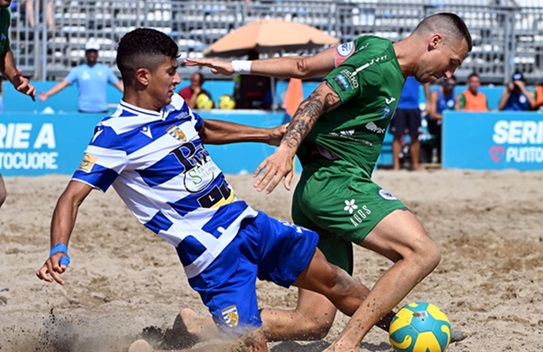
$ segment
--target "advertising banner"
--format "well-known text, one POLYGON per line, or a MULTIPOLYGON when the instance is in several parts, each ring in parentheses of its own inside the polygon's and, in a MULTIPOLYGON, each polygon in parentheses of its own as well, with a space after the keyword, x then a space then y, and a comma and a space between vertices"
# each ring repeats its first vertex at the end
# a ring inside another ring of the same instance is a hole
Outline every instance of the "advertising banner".
POLYGON ((485 170, 500 170, 505 169, 528 170, 543 170, 543 114, 535 112, 503 112, 471 113, 446 111, 443 118, 443 140, 442 159, 444 168, 451 168, 485 170))

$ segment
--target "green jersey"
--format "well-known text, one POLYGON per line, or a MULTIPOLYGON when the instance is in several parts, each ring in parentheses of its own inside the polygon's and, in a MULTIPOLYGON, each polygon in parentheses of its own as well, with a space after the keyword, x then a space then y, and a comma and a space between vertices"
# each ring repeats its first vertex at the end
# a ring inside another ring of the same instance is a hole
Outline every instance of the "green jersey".
POLYGON ((391 41, 372 36, 361 36, 353 42, 338 46, 338 53, 347 57, 339 66, 326 76, 324 80, 329 83, 340 98, 342 105, 335 109, 323 115, 318 119, 300 147, 298 154, 302 163, 311 161, 314 157, 315 144, 339 158, 361 167, 366 176, 370 177, 378 159, 387 128, 397 106, 403 85, 405 81, 391 41))
POLYGON ((9 8, 4 8, 0 9, 0 55, 2 55, 7 47, 8 49, 10 44, 9 39, 9 29, 11 22, 11 15, 8 9, 9 8))

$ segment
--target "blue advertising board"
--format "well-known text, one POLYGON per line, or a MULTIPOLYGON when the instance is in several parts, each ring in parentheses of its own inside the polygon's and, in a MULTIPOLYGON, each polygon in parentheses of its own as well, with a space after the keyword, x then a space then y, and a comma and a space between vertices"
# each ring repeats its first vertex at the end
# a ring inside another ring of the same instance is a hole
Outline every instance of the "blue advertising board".
POLYGON ((485 170, 500 170, 505 169, 528 170, 543 170, 543 114, 535 112, 502 112, 472 113, 445 111, 443 119, 443 129, 442 160, 444 168, 451 168, 485 170))

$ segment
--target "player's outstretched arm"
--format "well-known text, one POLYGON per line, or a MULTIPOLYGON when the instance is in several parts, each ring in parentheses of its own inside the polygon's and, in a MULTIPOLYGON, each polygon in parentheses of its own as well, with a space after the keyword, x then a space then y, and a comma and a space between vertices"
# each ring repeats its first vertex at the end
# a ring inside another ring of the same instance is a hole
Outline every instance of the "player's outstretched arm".
POLYGON ((249 61, 241 60, 236 60, 231 62, 214 59, 202 59, 188 58, 183 61, 187 66, 205 66, 210 68, 212 73, 216 74, 231 75, 235 73, 268 76, 280 78, 306 78, 325 75, 335 68, 335 57, 336 47, 332 47, 312 56, 283 57, 249 61))
POLYGON ((285 178, 284 185, 287 190, 290 190, 290 185, 293 175, 293 161, 296 153, 301 143, 321 115, 338 107, 341 103, 340 97, 328 82, 323 82, 299 106, 290 123, 278 149, 258 166, 253 175, 256 179, 254 186, 260 193, 265 187, 267 193, 272 192, 281 180, 285 178))
POLYGON ((85 183, 71 180, 58 201, 54 211, 51 226, 51 248, 49 257, 42 266, 36 273, 39 279, 49 282, 55 281, 63 286, 64 282, 60 277, 60 274, 64 273, 69 263, 68 250, 67 248, 74 225, 79 207, 93 188, 85 183))
POLYGON ((200 137, 204 143, 213 144, 223 144, 241 142, 259 142, 271 145, 279 145, 282 138, 286 130, 288 124, 284 124, 273 128, 261 128, 225 121, 209 119, 204 119, 204 126, 199 132, 200 137))

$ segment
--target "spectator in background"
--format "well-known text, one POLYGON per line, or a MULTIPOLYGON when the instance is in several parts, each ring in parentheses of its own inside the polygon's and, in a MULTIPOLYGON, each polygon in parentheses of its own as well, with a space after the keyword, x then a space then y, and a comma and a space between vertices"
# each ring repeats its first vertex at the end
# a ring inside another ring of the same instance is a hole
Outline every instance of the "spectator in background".
MULTIPOLYGON (((250 75, 238 75, 235 79, 234 97, 236 101, 236 109, 259 109, 270 110, 272 106, 272 101, 271 78, 262 76, 250 75)), ((248 60, 259 60, 259 54, 254 50, 248 53, 248 60)))
POLYGON ((430 133, 434 138, 435 143, 434 150, 432 153, 432 162, 441 162, 441 150, 442 128, 442 124, 443 112, 446 110, 454 110, 457 102, 458 98, 454 91, 457 81, 454 75, 449 78, 445 78, 442 82, 440 88, 432 92, 428 109, 428 129, 430 133), (435 156, 437 156, 437 160, 433 160, 435 156))
POLYGON ((498 105, 499 110, 510 111, 530 111, 535 105, 535 97, 534 92, 529 91, 526 86, 524 77, 522 73, 517 72, 512 75, 512 81, 508 83, 503 92, 498 105))
MULTIPOLYGON (((184 99, 188 106, 192 109, 198 108, 202 108, 201 106, 197 106, 197 100, 198 96, 202 94, 206 95, 208 99, 212 102, 211 95, 208 91, 204 90, 202 87, 205 81, 203 74, 199 72, 192 73, 191 80, 190 79, 191 84, 179 90, 178 94, 184 99)), ((212 106, 208 108, 212 108, 212 106)))
POLYGON ((75 82, 77 83, 79 91, 78 108, 80 113, 103 113, 108 111, 107 96, 107 84, 109 83, 113 85, 123 93, 123 88, 122 84, 110 68, 106 65, 97 62, 98 58, 99 44, 93 40, 89 40, 85 47, 85 54, 86 62, 72 69, 64 79, 45 92, 41 92, 39 96, 40 101, 44 102, 51 96, 56 94, 75 82))
POLYGON ((535 97, 535 103, 534 108, 535 110, 539 110, 543 108, 543 82, 540 83, 540 84, 536 86, 535 97))
POLYGON ((468 89, 464 91, 459 95, 459 99, 456 104, 457 104, 457 110, 472 112, 488 112, 488 104, 486 95, 483 93, 478 91, 481 83, 479 75, 477 73, 473 73, 468 76, 467 85, 468 89))
MULTIPOLYGON (((10 48, 9 29, 11 22, 11 14, 8 8, 11 4, 11 0, 0 0, 0 72, 5 78, 9 80, 18 91, 29 96, 34 100, 36 93, 34 86, 30 84, 29 80, 22 75, 22 70, 16 68, 13 53, 10 48)), ((7 194, 2 175, 0 173, 0 207, 4 202, 7 194)))
MULTIPOLYGON (((421 132, 421 111, 419 105, 420 95, 419 90, 420 84, 414 76, 409 76, 404 84, 396 111, 390 125, 390 131, 394 136, 392 146, 394 170, 400 170, 400 156, 402 139, 407 133, 411 138, 410 146, 410 150, 412 162, 412 170, 419 170, 419 160, 420 150, 419 135, 421 132)), ((428 101, 429 93, 429 86, 425 83, 424 88, 426 101, 428 101)))

